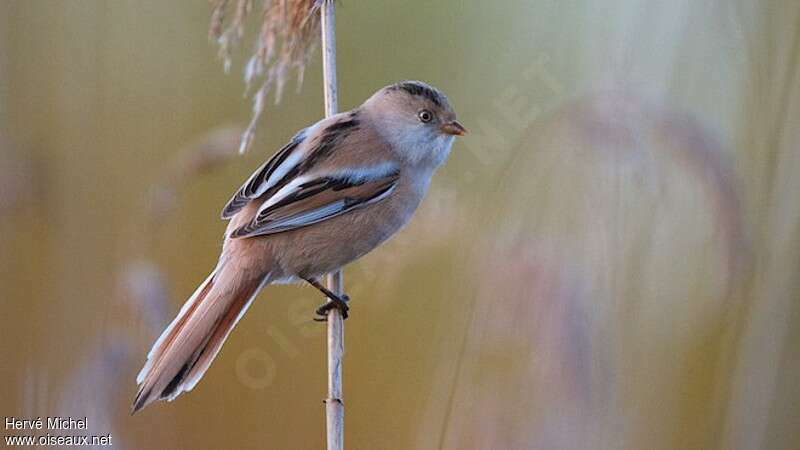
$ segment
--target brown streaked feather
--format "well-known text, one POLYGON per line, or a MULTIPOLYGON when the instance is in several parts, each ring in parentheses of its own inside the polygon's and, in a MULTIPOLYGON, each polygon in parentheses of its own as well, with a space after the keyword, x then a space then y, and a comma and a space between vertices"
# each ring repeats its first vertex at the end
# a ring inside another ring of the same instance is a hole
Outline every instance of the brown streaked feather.
POLYGON ((206 371, 221 348, 225 340, 266 279, 259 271, 242 271, 237 266, 226 270, 227 265, 221 265, 206 281, 191 299, 156 344, 148 357, 148 361, 137 379, 140 385, 133 407, 133 413, 154 401, 161 399, 171 400, 181 393, 192 389, 206 371))
MULTIPOLYGON (((324 211, 317 211, 322 216, 312 217, 301 225, 291 224, 290 219, 298 219, 285 214, 278 214, 277 208, 298 213, 301 206, 324 206, 308 200, 288 208, 288 204, 318 196, 328 189, 351 187, 392 175, 393 170, 378 174, 372 179, 353 177, 354 173, 372 168, 396 166, 396 157, 386 142, 357 110, 328 118, 309 128, 304 137, 293 152, 303 156, 303 161, 292 166, 277 164, 272 171, 279 170, 283 175, 280 180, 269 180, 269 176, 252 175, 240 192, 261 192, 260 196, 241 196, 242 200, 228 227, 227 236, 232 238, 249 237, 275 233, 313 224, 374 202, 366 193, 370 187, 379 187, 375 194, 379 196, 386 193, 379 184, 370 184, 356 191, 361 201, 347 200, 347 207, 332 208, 327 215, 324 211), (290 188, 290 183, 295 182, 302 177, 309 180, 301 186, 290 188), (255 187, 258 179, 271 182, 267 189, 255 187), (269 205, 271 215, 265 218, 264 205, 269 205), (281 196, 276 205, 271 205, 276 195, 281 196), (287 195, 286 188, 293 189, 287 195)), ((344 204, 345 195, 333 199, 344 204)), ((322 202, 327 196, 321 196, 317 201, 322 202)))
POLYGON ((326 177, 310 181, 301 185, 293 192, 274 204, 260 211, 251 222, 234 230, 229 237, 241 238, 268 235, 305 227, 371 204, 386 198, 394 188, 399 176, 399 171, 377 179, 353 182, 343 178, 326 177))
POLYGON ((237 191, 228 202, 223 209, 221 216, 224 219, 228 219, 238 212, 248 203, 264 193, 262 189, 269 178, 281 164, 285 163, 290 154, 296 151, 305 138, 306 128, 297 133, 294 137, 271 158, 257 169, 237 191))
POLYGON ((300 131, 290 141, 271 158, 256 170, 233 196, 225 206, 220 217, 224 219, 230 219, 250 202, 263 196, 267 197, 274 193, 295 178, 307 173, 330 157, 334 150, 351 133, 358 128, 360 121, 357 111, 351 111, 323 120, 318 124, 300 131), (280 179, 267 181, 280 170, 284 172, 280 179), (296 154, 303 156, 297 160, 290 158, 296 154))
POLYGON ((216 272, 212 272, 203 283, 199 286, 195 292, 186 302, 176 317, 163 332, 151 349, 148 354, 146 363, 137 376, 137 383, 141 384, 153 366, 162 359, 166 348, 170 346, 186 322, 194 313, 202 299, 206 297, 208 293, 214 285, 216 272))
POLYGON ((252 283, 246 285, 236 294, 224 313, 217 321, 213 327, 213 331, 198 352, 196 358, 184 375, 176 376, 161 395, 167 399, 181 393, 177 390, 183 385, 189 390, 196 384, 208 369, 221 349, 237 322, 248 308, 249 304, 261 288, 263 282, 258 284, 252 283))

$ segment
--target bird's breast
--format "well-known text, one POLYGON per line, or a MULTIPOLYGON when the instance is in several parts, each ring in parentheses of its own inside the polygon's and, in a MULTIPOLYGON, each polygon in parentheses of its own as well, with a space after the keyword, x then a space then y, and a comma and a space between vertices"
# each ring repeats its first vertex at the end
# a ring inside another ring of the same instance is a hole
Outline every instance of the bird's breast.
POLYGON ((270 241, 270 248, 284 275, 316 276, 336 270, 370 252, 395 234, 408 223, 423 198, 428 185, 428 180, 401 177, 393 194, 382 201, 309 226, 287 232, 264 237, 270 241))

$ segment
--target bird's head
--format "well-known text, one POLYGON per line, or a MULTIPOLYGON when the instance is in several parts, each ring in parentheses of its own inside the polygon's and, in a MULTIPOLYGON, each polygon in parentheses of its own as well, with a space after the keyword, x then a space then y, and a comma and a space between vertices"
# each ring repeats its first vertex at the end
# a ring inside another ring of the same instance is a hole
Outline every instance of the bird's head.
POLYGON ((385 87, 377 92, 362 105, 363 112, 372 118, 379 132, 402 157, 414 163, 432 164, 437 167, 446 159, 455 137, 464 135, 467 131, 456 119, 456 114, 447 97, 437 89, 421 81, 403 81, 385 87))

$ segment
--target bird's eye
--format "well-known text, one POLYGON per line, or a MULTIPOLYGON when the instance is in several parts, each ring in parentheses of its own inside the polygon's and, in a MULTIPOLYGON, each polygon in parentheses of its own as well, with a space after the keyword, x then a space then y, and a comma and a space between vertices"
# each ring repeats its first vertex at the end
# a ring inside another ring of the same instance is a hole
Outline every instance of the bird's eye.
POLYGON ((429 122, 433 119, 433 114, 428 110, 424 109, 420 111, 419 110, 418 116, 419 120, 424 123, 428 123, 429 122))

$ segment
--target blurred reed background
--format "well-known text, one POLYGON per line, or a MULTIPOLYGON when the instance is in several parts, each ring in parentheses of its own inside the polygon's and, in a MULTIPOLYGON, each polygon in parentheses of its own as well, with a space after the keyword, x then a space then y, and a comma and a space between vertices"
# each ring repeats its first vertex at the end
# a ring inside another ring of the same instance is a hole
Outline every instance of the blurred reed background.
MULTIPOLYGON (((345 360, 346 444, 356 449, 796 449, 800 440, 800 176, 800 4, 796 1, 534 1, 344 2, 338 9, 340 107, 351 108, 384 84, 410 77, 429 81, 447 92, 472 134, 458 142, 414 222, 390 243, 346 270, 347 289, 353 300, 345 360)), ((136 375, 151 342, 215 262, 224 229, 218 210, 244 178, 298 129, 322 117, 321 68, 315 52, 299 93, 289 84, 280 105, 266 104, 252 149, 241 158, 235 153, 251 112, 241 75, 254 40, 245 35, 227 76, 207 35, 212 8, 199 1, 33 1, 0 2, 0 344, 0 412, 5 416, 87 415, 92 434, 112 433, 116 449, 322 448, 324 439, 325 348, 323 326, 310 321, 320 296, 306 287, 270 287, 260 297, 197 389, 175 402, 128 416, 136 375)))

